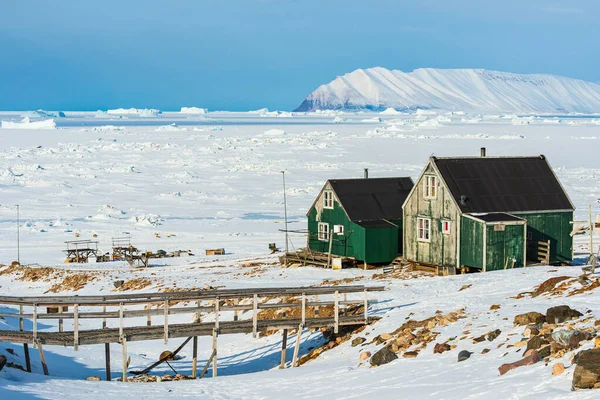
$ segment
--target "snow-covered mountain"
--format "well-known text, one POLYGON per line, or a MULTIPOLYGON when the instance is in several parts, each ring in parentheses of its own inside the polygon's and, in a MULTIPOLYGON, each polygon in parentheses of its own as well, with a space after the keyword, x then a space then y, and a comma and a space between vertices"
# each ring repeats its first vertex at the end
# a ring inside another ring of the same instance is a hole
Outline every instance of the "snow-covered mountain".
POLYGON ((397 70, 390 70, 380 67, 360 69, 338 77, 328 84, 321 86, 309 95, 295 111, 309 111, 330 109, 341 110, 385 110, 388 106, 399 110, 430 109, 497 112, 566 112, 595 113, 600 112, 600 84, 558 76, 539 74, 518 74, 477 69, 440 69, 426 68, 407 73, 397 70))

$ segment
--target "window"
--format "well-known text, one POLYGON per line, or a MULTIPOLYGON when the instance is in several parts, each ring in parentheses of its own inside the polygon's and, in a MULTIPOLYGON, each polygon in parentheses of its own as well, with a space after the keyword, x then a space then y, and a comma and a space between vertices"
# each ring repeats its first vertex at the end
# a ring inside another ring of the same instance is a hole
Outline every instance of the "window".
POLYGON ((500 223, 501 224, 494 224, 494 231, 505 231, 505 225, 500 223))
POLYGON ((433 175, 427 175, 426 174, 424 183, 425 185, 425 192, 424 197, 427 198, 431 199, 436 197, 437 191, 437 177, 433 175))
POLYGON ((420 241, 424 241, 428 242, 430 241, 431 229, 431 219, 427 218, 423 218, 419 217, 418 219, 417 217, 417 228, 418 240, 420 241))
POLYGON ((450 221, 442 221, 442 232, 445 234, 449 234, 450 232, 450 221))
POLYGON ((318 239, 322 241, 329 241, 329 224, 320 222, 318 224, 318 239))
POLYGON ((333 192, 331 191, 324 191, 323 200, 324 200, 323 207, 327 209, 333 209, 333 192))
POLYGON ((344 226, 342 225, 334 225, 334 233, 338 235, 344 235, 344 226))

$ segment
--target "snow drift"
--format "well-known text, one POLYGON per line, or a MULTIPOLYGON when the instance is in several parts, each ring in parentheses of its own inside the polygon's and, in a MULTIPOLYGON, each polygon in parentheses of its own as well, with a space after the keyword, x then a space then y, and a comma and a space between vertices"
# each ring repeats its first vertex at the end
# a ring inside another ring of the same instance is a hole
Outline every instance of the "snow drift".
POLYGON ((527 75, 476 69, 418 69, 409 73, 378 67, 367 69, 359 69, 339 77, 327 84, 321 86, 309 95, 295 111, 302 112, 328 109, 341 110, 359 110, 363 109, 381 111, 391 109, 402 110, 429 109, 498 112, 528 112, 591 113, 600 112, 600 85, 581 80, 550 75, 536 74, 527 75))
POLYGON ((107 110, 108 115, 126 116, 143 117, 155 117, 162 113, 161 111, 156 109, 142 109, 130 108, 128 109, 121 108, 117 109, 107 110))
POLYGON ((2 121, 0 122, 0 126, 4 129, 56 129, 56 124, 53 119, 44 120, 36 121, 32 122, 29 117, 24 117, 20 122, 2 121))

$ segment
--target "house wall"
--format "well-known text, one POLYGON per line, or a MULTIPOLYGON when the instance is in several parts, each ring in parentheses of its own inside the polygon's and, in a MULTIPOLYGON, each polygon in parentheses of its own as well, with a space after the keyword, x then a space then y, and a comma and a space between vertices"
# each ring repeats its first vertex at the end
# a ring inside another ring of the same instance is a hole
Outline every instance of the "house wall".
POLYGON ((457 232, 459 216, 459 211, 454 202, 451 195, 429 162, 424 173, 417 182, 414 189, 404 205, 403 232, 404 239, 403 253, 405 258, 410 260, 442 265, 456 266, 457 246, 457 232), (432 226, 430 242, 422 242, 417 240, 417 217, 430 217, 432 226), (438 176, 438 187, 436 199, 425 199, 424 176, 429 174, 438 176), (443 234, 441 228, 441 220, 449 220, 451 224, 449 234, 443 234))
MULTIPOLYGON (((550 241, 551 252, 550 257, 550 263, 564 262, 568 263, 572 261, 573 257, 573 239, 570 235, 572 230, 573 212, 570 211, 566 212, 530 213, 523 214, 515 213, 512 214, 527 220, 527 242, 530 243, 540 241, 550 241)), ((528 249, 528 259, 533 260, 536 256, 535 251, 528 249)))
POLYGON ((499 231, 494 229, 494 225, 486 225, 486 271, 499 270, 503 270, 506 264, 508 268, 519 268, 524 266, 525 238, 525 225, 504 225, 504 231, 499 231), (516 260, 513 267, 512 261, 513 257, 516 260))
POLYGON ((385 228, 365 228, 366 239, 365 246, 366 256, 364 260, 368 263, 388 263, 394 260, 398 255, 398 237, 399 227, 387 227, 385 228))
POLYGON ((479 268, 483 268, 483 255, 484 249, 483 234, 485 227, 484 223, 462 215, 460 226, 461 231, 460 236, 461 243, 460 246, 460 262, 461 266, 466 266, 479 268))
MULTIPOLYGON (((342 256, 353 257, 359 260, 365 260, 365 229, 349 220, 338 200, 334 194, 334 209, 329 209, 323 208, 323 194, 321 192, 314 206, 310 211, 308 217, 308 228, 309 232, 308 245, 311 250, 324 253, 328 253, 329 249, 329 242, 318 240, 318 222, 325 222, 329 224, 330 233, 333 233, 334 225, 344 225, 344 235, 333 234, 332 250, 332 254, 342 256)), ((329 191, 329 186, 324 189, 329 191)))

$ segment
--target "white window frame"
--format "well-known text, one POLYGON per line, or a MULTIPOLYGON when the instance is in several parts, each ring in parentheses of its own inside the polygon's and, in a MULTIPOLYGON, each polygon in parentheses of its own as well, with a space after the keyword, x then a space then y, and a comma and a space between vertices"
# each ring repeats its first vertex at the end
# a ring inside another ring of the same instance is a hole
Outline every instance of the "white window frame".
POLYGON ((329 190, 325 190, 323 193, 323 207, 326 209, 332 209, 334 208, 333 197, 333 191, 329 190))
POLYGON ((424 178, 424 198, 427 199, 435 199, 437 195, 437 190, 438 186, 437 177, 436 175, 425 175, 424 178))
POLYGON ((344 225, 334 225, 334 233, 338 235, 344 235, 344 225))
POLYGON ((445 234, 450 234, 451 228, 451 221, 447 220, 443 220, 441 221, 442 227, 442 233, 445 234), (447 224, 447 228, 446 226, 447 224))
POLYGON ((323 241, 329 241, 329 233, 330 235, 329 227, 329 223, 319 222, 318 225, 318 240, 323 241))
POLYGON ((430 242, 431 238, 431 218, 419 217, 417 219, 417 240, 423 242, 430 242))

